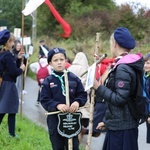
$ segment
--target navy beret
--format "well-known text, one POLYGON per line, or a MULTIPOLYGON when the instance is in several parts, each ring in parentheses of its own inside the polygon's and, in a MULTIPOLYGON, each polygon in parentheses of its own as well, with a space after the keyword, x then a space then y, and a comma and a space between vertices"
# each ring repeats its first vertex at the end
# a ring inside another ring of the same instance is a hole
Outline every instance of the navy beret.
POLYGON ((38 42, 41 43, 45 42, 43 39, 38 42))
POLYGON ((47 59, 48 63, 52 61, 51 60, 53 56, 54 55, 60 53, 64 54, 65 58, 66 57, 66 53, 64 49, 60 48, 55 48, 51 49, 48 53, 48 58, 47 59))
POLYGON ((132 36, 130 32, 127 28, 121 27, 117 28, 114 32, 114 37, 116 41, 120 46, 129 50, 134 49, 136 44, 135 40, 132 36))
POLYGON ((10 31, 7 29, 0 31, 0 45, 4 45, 8 40, 10 37, 10 31))

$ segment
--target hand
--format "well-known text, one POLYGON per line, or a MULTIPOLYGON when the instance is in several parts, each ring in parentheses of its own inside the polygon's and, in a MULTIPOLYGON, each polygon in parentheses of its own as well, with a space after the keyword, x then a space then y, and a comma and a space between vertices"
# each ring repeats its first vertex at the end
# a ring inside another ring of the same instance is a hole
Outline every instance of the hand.
POLYGON ((150 125, 150 117, 148 117, 147 121, 150 125))
POLYGON ((22 58, 24 54, 24 50, 22 49, 21 49, 18 54, 18 58, 21 59, 22 58))
POLYGON ((78 111, 79 107, 79 103, 77 102, 73 102, 70 107, 69 110, 70 113, 73 113, 78 111))
POLYGON ((69 111, 69 107, 65 104, 58 104, 57 107, 57 109, 61 111, 62 112, 68 112, 69 111))
POLYGON ((93 87, 96 91, 99 86, 99 83, 95 78, 93 87))
POLYGON ((100 122, 100 124, 99 122, 96 128, 97 129, 101 130, 105 130, 105 126, 104 122, 100 122))

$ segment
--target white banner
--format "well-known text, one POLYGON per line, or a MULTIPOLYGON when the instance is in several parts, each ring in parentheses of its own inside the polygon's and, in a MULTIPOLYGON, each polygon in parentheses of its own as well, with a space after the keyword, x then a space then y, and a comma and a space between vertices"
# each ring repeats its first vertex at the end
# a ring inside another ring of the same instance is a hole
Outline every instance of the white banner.
POLYGON ((44 3, 45 0, 29 0, 29 1, 26 6, 24 10, 22 10, 22 13, 26 16, 30 14, 34 11, 43 3, 44 3))

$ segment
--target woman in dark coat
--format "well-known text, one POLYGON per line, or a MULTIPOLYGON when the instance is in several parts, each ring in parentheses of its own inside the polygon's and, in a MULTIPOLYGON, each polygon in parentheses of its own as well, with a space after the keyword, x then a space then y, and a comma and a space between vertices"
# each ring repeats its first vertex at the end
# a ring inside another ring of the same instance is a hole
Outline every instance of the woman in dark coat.
MULTIPOLYGON (((99 85, 95 79, 94 85, 94 89, 96 89, 96 94, 100 97, 106 102, 107 106, 105 117, 105 121, 98 124, 97 128, 102 130, 105 124, 107 131, 103 147, 103 150, 138 150, 138 120, 133 118, 128 105, 128 101, 135 97, 137 85, 136 84, 136 72, 143 74, 144 59, 141 54, 129 54, 130 50, 135 48, 135 41, 128 29, 123 27, 120 27, 115 30, 110 39, 110 50, 114 58, 116 58, 116 61, 114 65, 113 64, 105 81, 105 85, 99 85)), ((142 82, 142 75, 141 80, 142 82)))
POLYGON ((24 63, 23 65, 22 63, 20 67, 20 62, 23 55, 23 51, 18 54, 18 57, 17 62, 12 54, 12 48, 14 44, 15 38, 7 29, 0 32, 0 45, 2 45, 2 49, 0 51, 0 75, 2 80, 0 88, 0 125, 2 121, 5 114, 8 114, 8 127, 10 136, 15 137, 16 137, 15 130, 15 118, 16 114, 18 111, 19 103, 19 99, 17 89, 15 84, 17 76, 18 76, 24 71, 25 67, 24 63))

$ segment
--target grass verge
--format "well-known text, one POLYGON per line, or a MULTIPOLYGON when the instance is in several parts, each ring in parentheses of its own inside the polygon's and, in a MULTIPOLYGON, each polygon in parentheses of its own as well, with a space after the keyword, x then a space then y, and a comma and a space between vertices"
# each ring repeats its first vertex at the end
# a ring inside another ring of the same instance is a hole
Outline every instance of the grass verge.
POLYGON ((28 150, 26 149, 33 150, 52 150, 47 131, 42 127, 39 126, 34 123, 33 123, 24 117, 23 117, 21 121, 18 114, 16 120, 16 134, 18 134, 18 138, 15 138, 9 137, 8 133, 7 120, 7 115, 6 115, 3 120, 2 124, 0 126, 0 150, 28 150))
MULTIPOLYGON (((18 136, 18 138, 14 138, 10 137, 8 133, 7 122, 7 115, 5 116, 1 125, 0 126, 0 150, 52 150, 52 148, 51 144, 49 140, 49 136, 47 131, 42 127, 37 125, 26 118, 24 116, 20 121, 20 117, 18 113, 16 119, 16 133, 18 136)), ((81 144, 80 146, 80 150, 84 150, 83 146, 81 144)))

